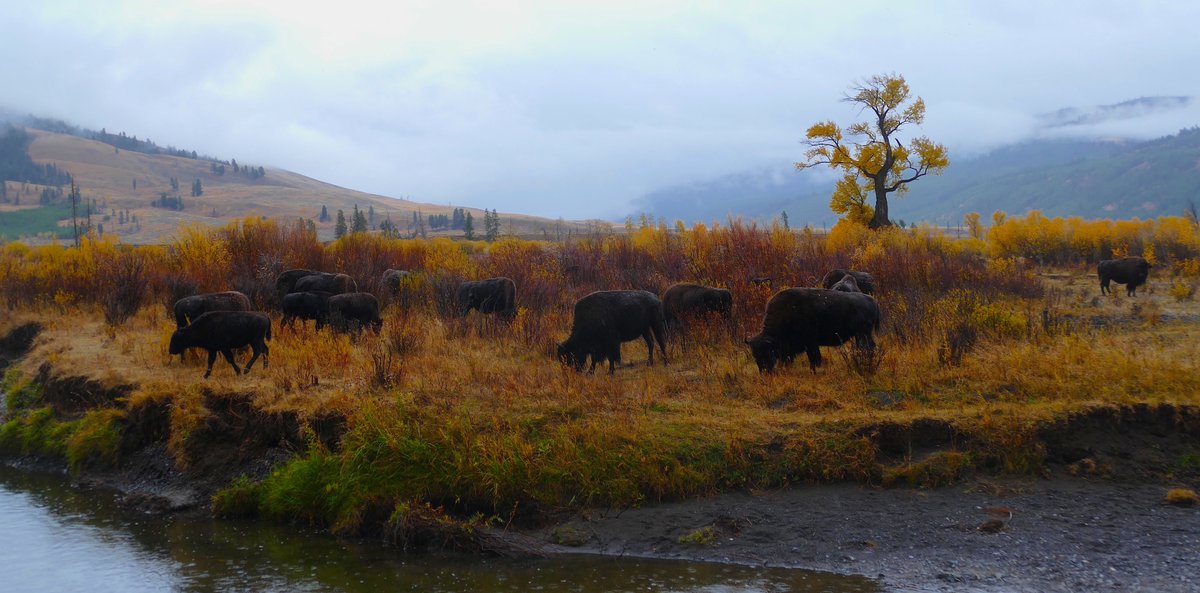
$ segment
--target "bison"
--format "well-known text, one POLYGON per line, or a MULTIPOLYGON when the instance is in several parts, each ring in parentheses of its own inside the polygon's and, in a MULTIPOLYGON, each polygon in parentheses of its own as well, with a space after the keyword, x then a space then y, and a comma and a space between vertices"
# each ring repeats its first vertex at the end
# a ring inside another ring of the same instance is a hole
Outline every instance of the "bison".
POLYGON ((822 279, 821 286, 826 289, 832 289, 834 285, 848 275, 853 276, 859 292, 869 295, 873 294, 875 287, 873 276, 867 272, 855 271, 849 271, 841 269, 835 269, 828 272, 822 279))
POLYGON ((772 372, 777 364, 790 364, 798 353, 807 353, 813 373, 821 363, 820 346, 838 346, 853 338, 860 349, 871 351, 875 346, 873 334, 880 326, 881 315, 878 305, 872 297, 862 293, 843 292, 814 288, 789 288, 776 293, 767 304, 762 331, 756 336, 747 340, 760 372, 772 372))
POLYGON ((402 282, 410 276, 410 272, 405 270, 387 269, 382 275, 381 279, 384 286, 388 288, 393 294, 397 293, 400 289, 402 282))
POLYGON ((281 273, 277 278, 275 285, 276 291, 280 299, 284 296, 293 292, 295 283, 301 278, 320 273, 316 271, 307 269, 292 269, 281 273))
POLYGON ((327 292, 333 294, 339 294, 357 292, 357 283, 349 275, 319 272, 296 279, 291 292, 327 292))
POLYGON ((1152 264, 1142 257, 1131 256, 1113 260, 1103 260, 1098 263, 1097 269, 1102 295, 1111 292, 1109 286, 1110 281, 1120 284, 1126 284, 1127 295, 1131 297, 1136 296, 1136 288, 1145 284, 1152 264))
POLYGON ((373 294, 362 292, 347 293, 335 295, 328 297, 328 314, 331 325, 339 331, 347 331, 359 329, 371 326, 376 332, 382 328, 383 322, 379 314, 380 308, 378 300, 373 294))
POLYGON ((178 328, 184 327, 206 312, 215 311, 248 311, 252 308, 248 297, 241 292, 233 291, 193 295, 179 299, 173 306, 173 311, 178 328))
POLYGON ((670 330, 677 330, 690 318, 715 315, 728 322, 732 312, 732 294, 729 290, 690 283, 678 283, 671 286, 663 292, 661 299, 665 326, 670 330))
POLYGON ((850 274, 846 274, 839 280, 830 287, 830 290, 845 292, 863 292, 859 287, 854 275, 850 274))
POLYGON ((465 318, 472 309, 476 309, 482 314, 497 313, 501 319, 510 320, 516 315, 516 289, 514 281, 506 277, 499 277, 482 280, 462 282, 457 289, 455 299, 458 315, 465 318))
POLYGON ((204 377, 209 377, 219 351, 239 375, 243 372, 234 360, 232 350, 247 346, 252 348, 254 354, 244 369, 247 374, 255 361, 262 355, 264 368, 268 367, 269 353, 266 341, 271 339, 271 321, 265 313, 244 311, 212 311, 200 315, 188 325, 175 330, 170 339, 169 350, 170 355, 182 355, 187 348, 205 348, 208 352, 207 368, 204 377))
POLYGON ((609 363, 609 374, 614 373, 616 363, 621 361, 620 347, 622 342, 643 338, 648 346, 649 365, 653 365, 654 344, 656 339, 665 365, 667 360, 665 351, 662 302, 652 292, 637 290, 596 291, 578 300, 574 307, 574 318, 570 336, 556 348, 558 357, 563 363, 573 366, 579 373, 590 355, 591 359, 590 372, 594 372, 596 365, 606 358, 609 363))
POLYGON ((304 326, 309 319, 315 320, 316 329, 320 330, 328 320, 329 309, 328 300, 333 295, 327 292, 301 292, 288 294, 283 297, 281 304, 282 315, 281 326, 286 325, 290 328, 294 326, 294 319, 299 318, 304 326))

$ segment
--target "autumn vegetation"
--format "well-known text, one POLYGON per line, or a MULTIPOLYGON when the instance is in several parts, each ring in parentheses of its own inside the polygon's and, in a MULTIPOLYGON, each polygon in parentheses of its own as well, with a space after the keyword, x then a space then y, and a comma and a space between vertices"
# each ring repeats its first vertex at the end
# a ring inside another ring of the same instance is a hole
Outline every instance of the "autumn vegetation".
POLYGON ((824 234, 734 221, 709 225, 644 226, 625 233, 595 233, 565 241, 398 239, 360 232, 323 245, 305 225, 251 218, 216 229, 184 226, 169 245, 131 246, 91 235, 78 247, 8 244, 0 248, 0 336, 35 322, 43 326, 31 352, 4 375, 8 414, 0 432, 0 451, 63 457, 77 470, 123 463, 133 437, 158 440, 185 473, 211 464, 215 419, 235 409, 240 422, 288 417, 300 429, 285 445, 289 457, 268 473, 237 478, 213 498, 218 513, 298 520, 349 534, 389 528, 394 533, 452 516, 471 524, 541 518, 556 510, 674 500, 727 489, 834 480, 921 485, 943 485, 977 472, 1041 472, 1049 453, 1039 431, 1072 413, 1104 406, 1200 404, 1199 310, 1193 297, 1200 278, 1200 230, 1184 217, 1122 222, 1046 218, 1035 212, 1024 216, 969 217, 960 237, 934 228, 873 230, 848 220, 824 234), (170 304, 185 294, 239 289, 278 323, 274 277, 291 267, 343 271, 385 303, 383 330, 358 336, 276 327, 269 367, 239 378, 223 365, 205 382, 199 357, 169 358, 170 304), (733 319, 700 324, 669 347, 670 365, 646 367, 643 343, 627 343, 616 375, 578 374, 553 360, 554 345, 569 333, 571 304, 597 289, 640 288, 658 293, 677 280, 727 287, 734 295, 733 319), (871 271, 884 320, 877 351, 866 360, 849 346, 826 353, 826 365, 813 375, 803 363, 771 375, 759 374, 742 339, 758 330, 765 301, 779 288, 812 285, 832 267, 871 271), (518 285, 518 313, 510 323, 473 313, 456 319, 451 300, 458 281, 508 276, 518 285), (1099 296, 1094 262, 1125 254, 1143 255, 1156 264, 1144 297, 1099 296), (82 407, 62 406, 45 385, 55 378, 83 377, 113 395, 82 407), (886 435, 913 434, 921 426, 940 426, 950 434, 931 455, 889 444, 886 435), (394 295, 379 280, 388 267, 414 272, 394 295), (151 434, 136 427, 159 415, 165 431, 151 434), (773 287, 751 282, 753 277, 772 277, 773 287))

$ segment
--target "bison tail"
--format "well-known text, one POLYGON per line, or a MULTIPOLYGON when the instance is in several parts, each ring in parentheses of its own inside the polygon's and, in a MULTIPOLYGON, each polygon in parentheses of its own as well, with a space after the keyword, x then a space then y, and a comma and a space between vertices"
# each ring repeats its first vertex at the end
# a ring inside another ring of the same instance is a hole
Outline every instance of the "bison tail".
POLYGON ((268 325, 264 336, 266 341, 270 341, 272 338, 271 325, 270 321, 268 321, 268 325))

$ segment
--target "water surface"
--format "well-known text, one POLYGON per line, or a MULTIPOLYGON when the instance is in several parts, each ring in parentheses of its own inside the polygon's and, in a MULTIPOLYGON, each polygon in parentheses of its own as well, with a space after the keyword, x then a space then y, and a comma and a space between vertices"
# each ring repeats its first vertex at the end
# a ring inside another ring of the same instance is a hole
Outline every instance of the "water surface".
POLYGON ((646 592, 763 593, 855 593, 879 590, 871 580, 795 570, 757 568, 693 562, 626 559, 581 555, 521 561, 441 556, 407 556, 377 542, 339 540, 328 535, 259 522, 145 515, 118 506, 111 495, 93 490, 73 490, 62 477, 27 474, 0 465, 0 589, 7 593, 71 592, 322 592, 375 593, 413 591, 440 593, 567 592, 590 593, 646 592))

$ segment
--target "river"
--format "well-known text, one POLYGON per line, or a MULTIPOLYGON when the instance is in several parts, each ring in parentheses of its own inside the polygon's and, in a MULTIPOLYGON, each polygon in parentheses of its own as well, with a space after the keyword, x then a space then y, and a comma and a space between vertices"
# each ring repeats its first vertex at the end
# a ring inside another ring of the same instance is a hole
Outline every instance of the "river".
POLYGON ((646 592, 764 593, 801 592, 857 593, 878 591, 877 585, 866 579, 795 570, 757 568, 720 564, 575 555, 520 561, 458 556, 407 556, 374 541, 347 541, 319 533, 259 522, 141 514, 118 506, 109 493, 73 489, 63 477, 25 473, 0 464, 0 588, 7 593, 74 592, 313 592, 379 593, 396 591, 497 593, 535 591, 593 593, 646 592))

